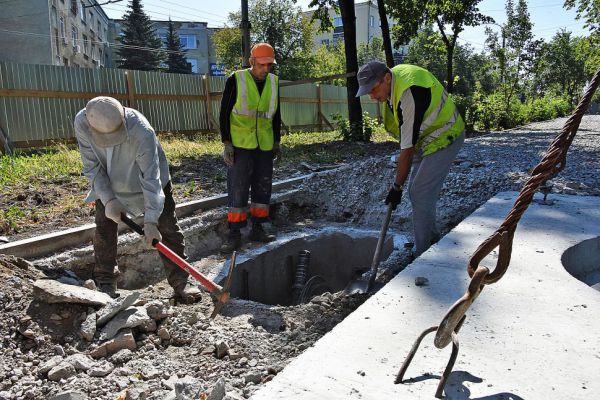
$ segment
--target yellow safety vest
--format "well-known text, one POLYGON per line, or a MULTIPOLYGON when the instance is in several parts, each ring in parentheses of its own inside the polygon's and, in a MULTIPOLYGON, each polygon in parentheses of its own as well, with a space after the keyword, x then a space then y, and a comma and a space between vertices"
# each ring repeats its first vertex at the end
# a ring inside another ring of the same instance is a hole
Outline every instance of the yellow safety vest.
POLYGON ((392 74, 391 111, 387 104, 383 104, 383 118, 386 130, 398 139, 400 138, 399 119, 396 113, 403 93, 412 86, 419 86, 431 89, 431 102, 425 113, 419 131, 419 136, 415 148, 422 151, 424 157, 449 146, 464 130, 464 122, 451 98, 434 75, 425 69, 413 65, 401 64, 392 68, 392 74))
POLYGON ((259 148, 264 151, 272 150, 274 139, 272 120, 277 108, 278 92, 278 78, 269 72, 261 95, 259 91, 249 69, 235 71, 237 98, 230 117, 230 129, 233 147, 252 149, 259 148))

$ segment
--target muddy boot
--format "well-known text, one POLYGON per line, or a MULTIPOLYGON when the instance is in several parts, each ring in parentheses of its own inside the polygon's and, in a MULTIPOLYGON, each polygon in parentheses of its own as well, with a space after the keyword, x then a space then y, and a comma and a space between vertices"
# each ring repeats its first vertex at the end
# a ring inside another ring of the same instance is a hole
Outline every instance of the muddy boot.
POLYGON ((248 237, 249 240, 259 242, 266 243, 274 241, 276 238, 275 236, 266 232, 260 223, 253 224, 253 225, 248 237))
POLYGON ((116 281, 112 281, 114 282, 102 283, 98 283, 97 286, 97 290, 108 295, 113 298, 118 298, 119 296, 120 295, 116 292, 117 286, 116 281))
POLYGON ((229 234, 227 238, 223 243, 219 251, 223 254, 230 254, 234 251, 240 248, 242 243, 241 238, 241 234, 239 230, 238 231, 234 231, 229 234))
POLYGON ((201 290, 194 286, 186 283, 173 288, 174 292, 174 295, 176 302, 186 304, 191 304, 200 300, 202 296, 201 290))

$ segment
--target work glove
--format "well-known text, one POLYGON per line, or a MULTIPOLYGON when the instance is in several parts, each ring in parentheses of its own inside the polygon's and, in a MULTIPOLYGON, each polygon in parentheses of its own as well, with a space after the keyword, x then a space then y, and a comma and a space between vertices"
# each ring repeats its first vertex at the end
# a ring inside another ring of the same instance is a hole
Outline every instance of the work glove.
POLYGON ((110 219, 117 223, 121 222, 121 213, 126 211, 123 205, 117 198, 110 199, 105 205, 105 216, 110 219))
POLYGON ((161 241, 162 237, 158 229, 157 224, 151 223, 145 223, 144 226, 144 236, 147 249, 151 249, 155 247, 152 245, 154 240, 161 241))
POLYGON ((273 150, 272 148, 273 156, 273 160, 281 161, 281 151, 280 144, 279 142, 275 142, 273 145, 273 150))
POLYGON ((228 167, 232 167, 234 164, 234 150, 233 146, 231 142, 224 142, 224 147, 223 158, 225 162, 228 167))
POLYGON ((386 205, 391 204, 392 208, 392 210, 395 210, 398 205, 400 204, 402 196, 402 188, 397 189, 397 188, 396 184, 390 188, 390 190, 387 195, 384 202, 386 205))

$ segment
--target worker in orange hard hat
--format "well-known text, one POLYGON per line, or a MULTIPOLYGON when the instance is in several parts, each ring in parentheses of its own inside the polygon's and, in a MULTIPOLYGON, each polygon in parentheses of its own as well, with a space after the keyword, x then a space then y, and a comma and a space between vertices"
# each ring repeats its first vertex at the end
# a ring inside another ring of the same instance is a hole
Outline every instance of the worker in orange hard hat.
POLYGON ((230 253, 242 246, 241 229, 247 225, 248 216, 251 216, 252 226, 248 236, 250 241, 265 242, 273 241, 275 237, 264 230, 263 223, 268 221, 274 159, 280 158, 280 140, 281 122, 278 77, 270 72, 276 62, 274 48, 267 43, 257 43, 251 48, 250 68, 236 71, 227 79, 222 99, 220 113, 220 129, 224 150, 223 157, 228 169, 227 183, 228 189, 228 216, 229 234, 221 249, 221 253, 230 253), (249 196, 251 201, 248 209, 249 196))

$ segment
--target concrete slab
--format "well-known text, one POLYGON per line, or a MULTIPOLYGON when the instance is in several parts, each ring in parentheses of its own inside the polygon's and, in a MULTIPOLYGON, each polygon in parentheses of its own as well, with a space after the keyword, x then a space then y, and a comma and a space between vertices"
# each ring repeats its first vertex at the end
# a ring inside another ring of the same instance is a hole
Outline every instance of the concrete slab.
MULTIPOLYGON (((561 256, 566 249, 580 242, 600 235, 600 197, 551 196, 556 201, 551 207, 532 203, 515 234, 511 264, 507 273, 498 283, 487 286, 467 314, 466 322, 460 333, 460 353, 444 393, 447 399, 600 399, 600 293, 572 276, 561 265, 561 256)), ((253 400, 294 399, 433 399, 440 376, 450 356, 450 346, 442 350, 434 348, 432 334, 426 337, 405 376, 412 383, 395 385, 394 378, 417 336, 426 328, 437 325, 451 304, 464 293, 468 282, 466 267, 468 259, 478 245, 498 227, 516 199, 517 193, 499 193, 463 222, 313 346, 295 360, 262 389, 254 393, 253 400), (429 286, 415 286, 415 277, 428 277, 429 286)), ((495 264, 492 257, 481 264, 492 268, 495 264)))

